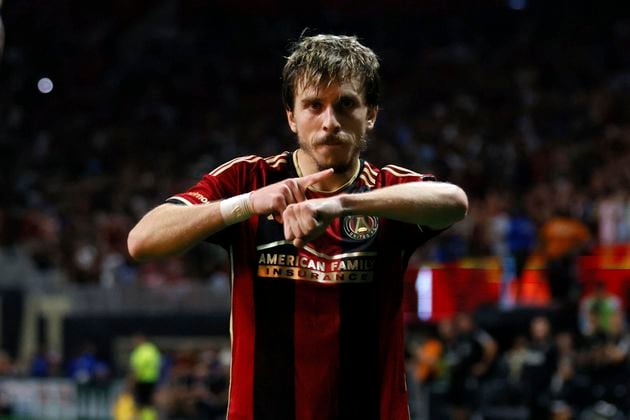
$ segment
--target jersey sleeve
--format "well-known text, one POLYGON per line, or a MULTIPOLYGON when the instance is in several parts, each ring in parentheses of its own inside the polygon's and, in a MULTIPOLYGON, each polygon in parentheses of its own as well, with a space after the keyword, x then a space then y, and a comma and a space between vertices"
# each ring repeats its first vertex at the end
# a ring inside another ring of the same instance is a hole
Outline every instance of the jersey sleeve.
MULTIPOLYGON (((434 229, 421 224, 417 225, 411 225, 404 222, 394 221, 390 221, 406 252, 411 253, 430 239, 436 236, 448 228, 434 229)), ((389 186, 413 182, 434 182, 438 179, 432 174, 423 174, 395 165, 388 165, 380 169, 383 179, 382 186, 389 186)))
POLYGON ((187 205, 194 205, 205 204, 251 191, 253 189, 251 183, 251 172, 253 165, 262 158, 251 155, 234 159, 216 168, 212 171, 201 178, 198 183, 186 191, 172 196, 166 200, 168 202, 187 205))
MULTIPOLYGON (((253 155, 234 159, 216 168, 201 178, 196 184, 186 191, 169 197, 165 202, 190 206, 205 204, 248 192, 254 189, 254 177, 252 172, 256 163, 262 159, 253 155)), ((234 224, 216 233, 207 239, 208 242, 215 243, 226 248, 237 235, 237 230, 240 224, 234 224)))

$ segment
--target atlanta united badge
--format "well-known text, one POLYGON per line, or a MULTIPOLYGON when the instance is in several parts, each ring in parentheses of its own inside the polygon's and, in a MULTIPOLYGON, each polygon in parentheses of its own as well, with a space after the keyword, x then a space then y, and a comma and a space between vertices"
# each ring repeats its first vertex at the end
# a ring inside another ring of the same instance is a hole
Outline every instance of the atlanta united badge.
POLYGON ((378 228, 378 218, 373 216, 366 216, 359 215, 355 216, 345 216, 343 223, 343 228, 345 235, 354 240, 360 241, 373 237, 378 228))

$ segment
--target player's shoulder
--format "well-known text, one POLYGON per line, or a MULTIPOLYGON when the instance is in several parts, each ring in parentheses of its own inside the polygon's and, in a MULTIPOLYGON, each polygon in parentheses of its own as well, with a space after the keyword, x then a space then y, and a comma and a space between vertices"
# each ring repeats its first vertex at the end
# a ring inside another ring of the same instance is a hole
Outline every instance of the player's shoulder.
POLYGON ((278 169, 286 167, 289 163, 291 157, 291 153, 287 151, 282 152, 282 153, 270 156, 263 158, 263 164, 272 169, 278 169))
POLYGON ((289 154, 287 151, 273 156, 263 157, 256 155, 250 155, 237 157, 220 165, 208 173, 208 175, 215 176, 236 171, 260 169, 265 170, 276 169, 287 164, 289 154))
POLYGON ((432 175, 425 174, 417 172, 413 170, 400 166, 392 164, 388 164, 380 169, 387 174, 391 175, 391 176, 404 178, 405 177, 415 177, 417 178, 432 177, 432 175))
POLYGON ((377 184, 379 179, 387 184, 394 182, 428 181, 435 180, 435 176, 431 174, 417 172, 413 170, 400 166, 392 164, 389 164, 382 167, 378 167, 370 162, 364 161, 363 169, 360 175, 361 179, 368 185, 373 185, 377 184))

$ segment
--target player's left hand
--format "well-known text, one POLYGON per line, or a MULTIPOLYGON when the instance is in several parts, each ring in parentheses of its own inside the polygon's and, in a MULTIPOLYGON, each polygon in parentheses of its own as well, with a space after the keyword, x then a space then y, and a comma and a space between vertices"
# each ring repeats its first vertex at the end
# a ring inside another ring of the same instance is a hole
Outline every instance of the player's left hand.
POLYGON ((313 199, 297 203, 288 205, 282 215, 285 239, 293 241, 294 246, 300 248, 305 246, 309 242, 320 236, 335 218, 340 216, 343 210, 338 197, 333 197, 329 198, 313 199))

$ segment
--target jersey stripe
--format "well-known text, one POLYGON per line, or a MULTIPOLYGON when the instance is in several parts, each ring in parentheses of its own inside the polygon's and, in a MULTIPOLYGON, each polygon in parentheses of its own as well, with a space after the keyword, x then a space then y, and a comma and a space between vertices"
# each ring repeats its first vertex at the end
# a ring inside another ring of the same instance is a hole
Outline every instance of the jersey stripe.
POLYGON ((337 377, 339 370, 339 338, 337 329, 339 325, 339 289, 332 287, 322 287, 308 284, 296 287, 295 340, 295 355, 296 419, 303 420, 338 419, 338 403, 339 393, 337 377))
POLYGON ((294 351, 294 340, 295 284, 292 280, 281 278, 266 279, 258 278, 254 283, 254 303, 256 330, 254 362, 254 406, 253 419, 269 420, 284 419, 290 420, 295 418, 294 351))
POLYGON ((263 158, 253 155, 248 156, 236 158, 216 168, 208 174, 211 175, 216 176, 220 174, 231 167, 235 164, 243 162, 249 162, 247 163, 255 162, 263 158))
POLYGON ((360 285, 344 284, 340 285, 340 323, 339 334, 340 340, 339 353, 339 419, 379 419, 380 406, 379 353, 379 328, 376 289, 376 282, 360 285))
POLYGON ((369 171, 373 178, 376 178, 378 175, 378 173, 373 167, 370 163, 366 162, 365 163, 365 168, 369 171))
MULTIPOLYGON (((284 419, 291 420, 295 418, 295 374, 294 357, 295 345, 294 340, 295 324, 294 319, 296 282, 290 279, 256 277, 254 283, 254 319, 256 333, 254 355, 254 400, 253 419, 284 419)), ((264 218, 258 218, 258 225, 255 231, 258 244, 264 238, 274 240, 277 244, 284 237, 282 225, 264 218)))
POLYGON ((278 160, 282 158, 283 158, 286 160, 287 153, 286 155, 286 152, 280 154, 265 158, 264 160, 269 164, 273 164, 278 160))
POLYGON ((388 165, 384 167, 383 166, 382 170, 389 172, 397 176, 402 177, 414 176, 415 177, 422 177, 422 175, 413 171, 394 165, 388 165))
MULTIPOLYGON (((233 340, 234 336, 233 326, 234 326, 233 320, 234 310, 234 266, 234 253, 233 246, 229 245, 228 253, 230 268, 230 317, 229 321, 230 343, 230 348, 233 349, 234 348, 234 344, 233 340)), ((228 390, 228 403, 226 416, 226 420, 229 418, 230 408, 231 403, 232 385, 233 381, 230 379, 228 390)), ((234 364, 230 362, 230 378, 234 377, 234 373, 233 370, 234 364)))
POLYGON ((276 163, 270 164, 270 167, 275 168, 279 167, 280 165, 285 164, 287 163, 287 159, 280 159, 275 162, 276 163))
MULTIPOLYGON (((379 342, 380 333, 379 329, 378 285, 383 279, 375 278, 374 282, 357 284, 339 284, 339 374, 339 419, 360 419, 364 420, 379 419, 380 413, 379 342)), ((337 252, 348 255, 354 254, 355 245, 349 242, 342 242, 337 252)), ((375 251, 371 255, 376 256, 381 254, 375 251)))
POLYGON ((254 404, 253 396, 254 370, 255 338, 256 334, 255 325, 251 320, 253 318, 254 294, 253 286, 254 282, 243 270, 238 261, 243 258, 242 251, 239 247, 250 246, 249 241, 243 241, 249 245, 235 244, 236 248, 232 250, 232 260, 234 273, 231 314, 232 324, 232 359, 231 368, 232 374, 230 382, 230 397, 228 417, 230 420, 234 419, 251 418, 254 404), (239 249, 238 253, 235 249, 239 249))
POLYGON ((375 175, 374 177, 366 166, 363 172, 362 176, 364 176, 369 180, 368 184, 373 185, 376 183, 375 175))

